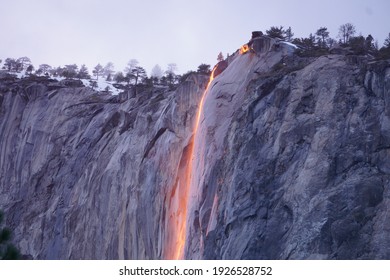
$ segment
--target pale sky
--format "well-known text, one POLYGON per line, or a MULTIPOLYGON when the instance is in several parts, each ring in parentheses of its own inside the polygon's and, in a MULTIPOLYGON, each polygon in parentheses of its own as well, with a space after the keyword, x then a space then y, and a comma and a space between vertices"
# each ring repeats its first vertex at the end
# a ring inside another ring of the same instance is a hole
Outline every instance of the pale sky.
POLYGON ((273 0, 248 0, 244 1, 222 0, 137 0, 108 0, 104 1, 82 0, 0 0, 0 59, 28 56, 36 67, 44 63, 56 66, 75 63, 79 65, 86 64, 91 72, 93 67, 99 62, 103 65, 112 60, 116 71, 122 71, 129 59, 137 59, 149 74, 154 65, 158 64, 165 70, 168 63, 177 63, 179 73, 194 70, 202 63, 214 65, 220 50, 225 55, 233 52, 250 39, 251 32, 255 30, 264 31, 274 25, 291 26, 296 37, 306 37, 322 26, 328 27, 331 37, 336 37, 340 25, 349 22, 355 24, 357 32, 365 36, 372 34, 381 47, 390 30, 390 0, 332 0, 328 1, 302 0, 291 1, 273 0))

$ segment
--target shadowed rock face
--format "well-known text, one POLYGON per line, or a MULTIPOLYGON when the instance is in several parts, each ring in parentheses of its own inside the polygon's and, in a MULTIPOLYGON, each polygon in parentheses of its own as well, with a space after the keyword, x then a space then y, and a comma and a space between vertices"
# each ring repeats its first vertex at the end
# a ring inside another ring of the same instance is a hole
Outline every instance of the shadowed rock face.
POLYGON ((165 229, 166 198, 174 185, 180 158, 191 137, 192 119, 207 80, 206 76, 192 76, 174 92, 146 92, 128 100, 107 95, 99 95, 87 88, 64 88, 50 91, 46 85, 23 82, 8 82, 0 95, 0 205, 7 214, 7 223, 14 231, 15 241, 22 253, 40 259, 161 259, 166 234, 165 229))
MULTIPOLYGON (((362 59, 337 55, 308 59, 285 55, 289 46, 281 44, 278 48, 259 53, 235 54, 227 67, 209 86, 198 131, 194 138, 195 144, 185 257, 191 259, 390 259, 389 187, 390 157, 390 67, 386 62, 367 63, 362 59)), ((86 88, 51 87, 43 82, 0 80, 0 206, 6 214, 6 221, 15 234, 14 240, 23 254, 42 259, 157 259, 163 257, 170 231, 168 220, 169 204, 181 175, 179 171, 189 161, 187 151, 191 140, 196 110, 208 77, 192 76, 174 92, 147 91, 130 98, 99 95, 86 88)))

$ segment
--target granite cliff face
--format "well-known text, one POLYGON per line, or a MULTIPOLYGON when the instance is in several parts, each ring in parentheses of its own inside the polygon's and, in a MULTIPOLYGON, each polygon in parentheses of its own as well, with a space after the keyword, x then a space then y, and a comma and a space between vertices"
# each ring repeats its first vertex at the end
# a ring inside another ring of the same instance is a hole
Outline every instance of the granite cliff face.
POLYGON ((188 243, 187 257, 219 259, 307 259, 390 258, 389 222, 387 218, 389 201, 390 87, 390 69, 388 63, 376 63, 368 64, 360 58, 333 55, 316 58, 311 61, 285 58, 282 63, 269 61, 276 57, 271 51, 257 56, 252 54, 244 55, 232 62, 226 70, 215 79, 205 101, 205 107, 199 139, 200 145, 198 158, 202 159, 195 173, 192 213, 196 213, 190 222, 192 235, 188 243))
POLYGON ((191 120, 207 80, 205 76, 193 76, 175 92, 148 91, 134 98, 125 95, 115 96, 97 94, 87 88, 57 88, 45 83, 3 82, 3 90, 1 94, 0 184, 1 188, 0 204, 7 216, 7 223, 14 231, 15 241, 22 253, 40 259, 156 259, 162 257, 166 235, 166 201, 173 186, 180 159, 191 137, 192 124, 191 120))
POLYGON ((389 184, 390 164, 390 64, 384 61, 368 63, 364 57, 338 55, 304 58, 294 55, 292 45, 265 40, 253 45, 255 52, 237 53, 228 59, 206 91, 198 128, 194 134, 197 110, 209 77, 193 75, 174 92, 148 90, 135 96, 113 96, 97 94, 86 88, 56 86, 43 82, 0 80, 0 206, 7 215, 7 223, 15 233, 15 242, 24 254, 40 259, 149 259, 170 258, 172 247, 177 246, 177 224, 187 221, 184 257, 188 259, 345 259, 353 258, 390 259, 390 223, 387 218, 390 201, 389 184), (184 182, 189 181, 189 195, 183 192, 184 182), (186 204, 181 203, 188 196, 186 204))

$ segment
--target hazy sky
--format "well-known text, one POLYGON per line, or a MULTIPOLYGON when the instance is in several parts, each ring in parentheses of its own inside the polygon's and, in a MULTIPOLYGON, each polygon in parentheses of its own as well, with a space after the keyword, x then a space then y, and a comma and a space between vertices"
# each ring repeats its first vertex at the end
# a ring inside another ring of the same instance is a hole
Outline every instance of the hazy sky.
POLYGON ((303 37, 323 26, 328 27, 331 37, 336 37, 340 25, 347 22, 353 23, 359 33, 365 36, 370 33, 382 45, 390 30, 390 0, 384 0, 299 0, 293 1, 271 0, 264 1, 260 0, 235 1, 231 0, 154 0, 107 0, 103 1, 83 0, 0 0, 0 59, 28 56, 36 67, 40 64, 47 63, 53 66, 75 63, 79 65, 86 63, 90 70, 98 63, 105 64, 109 61, 113 62, 117 71, 122 71, 129 60, 135 57, 149 73, 154 65, 158 64, 165 70, 167 63, 176 63, 180 73, 196 69, 199 64, 204 63, 215 65, 218 52, 231 53, 249 40, 253 30, 265 30, 274 25, 291 26, 296 37, 303 37))

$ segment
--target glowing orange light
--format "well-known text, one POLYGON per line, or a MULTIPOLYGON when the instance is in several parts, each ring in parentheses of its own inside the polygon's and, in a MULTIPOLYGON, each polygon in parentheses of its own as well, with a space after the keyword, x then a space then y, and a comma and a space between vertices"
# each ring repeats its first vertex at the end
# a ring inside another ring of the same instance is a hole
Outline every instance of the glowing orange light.
POLYGON ((246 43, 245 45, 243 45, 240 49, 239 53, 242 54, 243 54, 249 51, 249 47, 246 43))
POLYGON ((192 173, 193 172, 192 168, 194 157, 194 140, 196 137, 201 115, 203 110, 204 100, 209 87, 214 78, 214 72, 216 68, 215 66, 209 78, 207 86, 201 98, 196 116, 192 140, 189 147, 189 159, 187 167, 184 173, 186 173, 181 176, 184 180, 184 185, 182 198, 179 202, 178 211, 174 215, 173 221, 171 220, 169 227, 171 227, 169 230, 175 240, 171 240, 173 244, 166 244, 166 246, 172 246, 172 248, 168 247, 165 256, 166 259, 180 259, 184 258, 184 252, 186 240, 187 218, 187 212, 191 181, 192 173))

